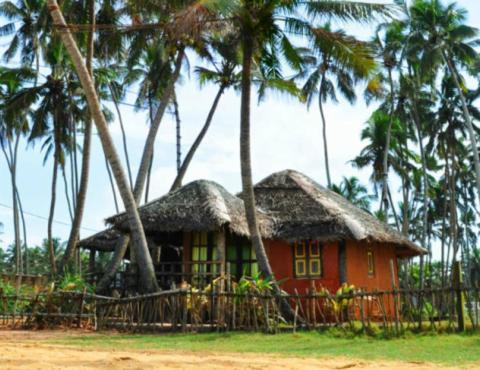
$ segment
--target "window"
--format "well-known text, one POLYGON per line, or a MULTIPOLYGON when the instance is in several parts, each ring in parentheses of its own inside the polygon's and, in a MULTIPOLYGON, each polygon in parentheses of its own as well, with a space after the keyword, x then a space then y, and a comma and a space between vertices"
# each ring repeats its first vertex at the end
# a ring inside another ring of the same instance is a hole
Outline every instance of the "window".
POLYGON ((368 250, 367 253, 367 257, 368 275, 370 276, 374 276, 375 274, 375 265, 374 254, 372 250, 368 250))
POLYGON ((207 278, 210 273, 217 273, 218 268, 217 264, 216 266, 206 262, 217 260, 217 249, 213 244, 213 240, 207 232, 194 232, 192 235, 192 251, 191 255, 192 265, 192 284, 199 286, 203 286, 206 284, 207 278))
POLYGON ((239 279, 243 276, 252 276, 258 273, 258 267, 255 252, 251 245, 251 243, 248 239, 236 237, 232 235, 227 235, 226 255, 226 259, 230 264, 230 271, 231 275, 239 279))
POLYGON ((294 243, 294 264, 295 276, 301 278, 306 277, 320 277, 322 274, 322 257, 321 244, 317 241, 298 241, 294 243))

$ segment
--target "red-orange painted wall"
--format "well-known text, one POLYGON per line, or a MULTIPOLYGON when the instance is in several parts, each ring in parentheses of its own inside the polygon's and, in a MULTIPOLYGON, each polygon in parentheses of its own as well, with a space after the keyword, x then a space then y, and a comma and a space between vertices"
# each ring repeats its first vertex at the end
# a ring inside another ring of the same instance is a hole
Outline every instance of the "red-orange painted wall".
POLYGON ((392 290, 392 283, 390 267, 390 260, 394 261, 394 273, 396 281, 396 285, 398 288, 398 283, 397 260, 394 246, 386 244, 347 241, 346 255, 347 275, 347 280, 349 284, 353 284, 357 288, 364 289, 368 291, 379 290, 392 290), (373 251, 375 268, 375 272, 373 276, 369 276, 368 272, 367 251, 369 250, 373 251))
MULTIPOLYGON (((384 244, 347 241, 346 248, 346 264, 347 282, 359 288, 369 291, 378 290, 392 290, 392 285, 390 267, 390 260, 394 260, 394 271, 397 288, 398 284, 397 260, 394 246, 384 244), (374 254, 375 273, 372 277, 368 273, 367 250, 372 250, 374 254)), ((287 279, 282 285, 282 289, 289 293, 295 293, 296 288, 301 295, 311 286, 311 279, 294 277, 294 266, 292 245, 288 242, 280 240, 266 240, 265 245, 272 269, 277 280, 287 279)), ((325 243, 323 247, 323 277, 318 279, 313 279, 317 287, 322 286, 327 288, 331 293, 335 293, 340 286, 339 265, 339 252, 338 243, 325 243)))
POLYGON ((295 278, 294 273, 293 250, 290 242, 279 240, 266 240, 264 244, 273 271, 277 280, 287 279, 280 287, 288 293, 294 294, 296 288, 299 294, 304 294, 311 286, 313 280, 317 287, 323 286, 333 293, 337 290, 340 285, 339 278, 338 243, 327 243, 323 245, 322 253, 323 253, 323 277, 318 279, 295 278))

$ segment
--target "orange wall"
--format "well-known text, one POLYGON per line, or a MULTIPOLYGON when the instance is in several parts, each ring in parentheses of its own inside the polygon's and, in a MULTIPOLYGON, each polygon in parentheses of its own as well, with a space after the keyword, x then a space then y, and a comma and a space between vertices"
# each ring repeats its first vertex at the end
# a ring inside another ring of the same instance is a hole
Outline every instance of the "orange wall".
POLYGON ((347 256, 347 280, 349 284, 353 284, 357 288, 361 288, 370 291, 375 290, 391 290, 392 286, 390 266, 390 260, 394 260, 394 270, 397 288, 398 282, 397 261, 394 246, 386 244, 347 241, 347 246, 346 250, 347 256), (367 252, 368 250, 372 250, 374 255, 375 273, 372 277, 368 273, 367 252))
POLYGON ((335 293, 339 286, 338 246, 337 243, 325 243, 322 250, 323 256, 323 277, 318 279, 308 279, 302 278, 298 279, 294 277, 293 256, 293 250, 290 242, 279 240, 266 240, 264 242, 269 260, 276 279, 279 280, 287 279, 280 287, 290 294, 294 294, 296 288, 299 294, 305 294, 306 290, 310 288, 313 280, 318 288, 320 286, 326 287, 331 293, 335 293))

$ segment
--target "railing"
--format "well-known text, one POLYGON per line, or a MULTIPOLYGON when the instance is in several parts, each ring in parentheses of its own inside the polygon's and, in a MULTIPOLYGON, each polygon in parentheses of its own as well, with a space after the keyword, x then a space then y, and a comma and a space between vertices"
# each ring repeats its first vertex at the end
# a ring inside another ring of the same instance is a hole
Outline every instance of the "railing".
POLYGON ((157 280, 160 286, 167 289, 173 286, 180 286, 183 282, 201 289, 212 283, 213 280, 220 276, 222 265, 222 263, 215 261, 189 261, 185 262, 167 262, 155 264, 157 280))
POLYGON ((99 301, 111 300, 111 298, 92 295, 85 292, 57 292, 55 293, 44 293, 32 295, 8 295, 0 294, 0 328, 16 328, 29 329, 33 328, 37 329, 42 328, 67 327, 96 328, 96 305, 99 301))
POLYGON ((349 294, 335 295, 324 293, 299 294, 278 296, 268 292, 263 294, 249 293, 220 292, 217 288, 209 291, 196 291, 192 289, 180 289, 143 296, 127 298, 100 303, 97 307, 98 322, 99 328, 132 331, 192 331, 219 330, 223 331, 238 330, 274 332, 286 330, 329 328, 335 326, 357 331, 374 332, 380 330, 389 335, 400 335, 407 331, 419 331, 423 330, 448 331, 479 330, 479 314, 480 290, 467 288, 457 289, 374 291, 375 292, 357 291, 349 294))
POLYGON ((347 294, 330 294, 324 291, 309 291, 304 294, 274 295, 270 290, 262 293, 249 291, 240 293, 226 281, 222 284, 217 283, 202 291, 191 288, 170 290, 147 295, 122 298, 111 298, 88 294, 68 292, 46 293, 29 296, 0 294, 0 327, 17 328, 80 327, 123 330, 133 332, 160 331, 229 331, 238 330, 271 332, 305 330, 339 327, 348 330, 374 333, 380 330, 387 335, 400 335, 408 331, 480 331, 480 290, 476 288, 375 291, 354 291, 347 294))

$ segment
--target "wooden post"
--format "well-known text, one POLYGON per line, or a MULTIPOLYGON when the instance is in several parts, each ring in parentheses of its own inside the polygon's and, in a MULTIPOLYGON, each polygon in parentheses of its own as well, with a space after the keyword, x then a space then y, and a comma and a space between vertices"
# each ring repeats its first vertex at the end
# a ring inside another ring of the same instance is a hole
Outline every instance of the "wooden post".
POLYGON ((399 318, 398 305, 397 296, 396 283, 396 279, 394 263, 393 259, 390 259, 390 264, 391 280, 393 295, 394 313, 395 325, 395 329, 396 335, 399 335, 399 318))
POLYGON ((465 299, 462 290, 463 281, 460 261, 455 261, 453 267, 453 281, 454 287, 456 294, 456 306, 458 325, 458 331, 465 331, 465 314, 464 310, 465 304, 465 299))
POLYGON ((90 282, 93 283, 95 282, 95 260, 96 250, 94 249, 90 249, 89 259, 88 274, 90 277, 90 282))

